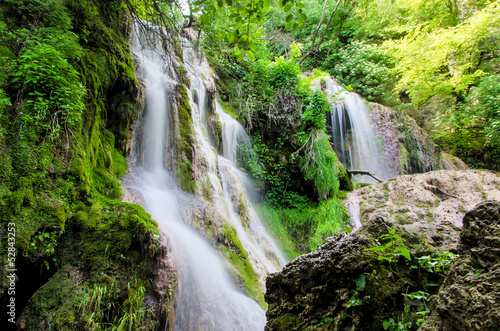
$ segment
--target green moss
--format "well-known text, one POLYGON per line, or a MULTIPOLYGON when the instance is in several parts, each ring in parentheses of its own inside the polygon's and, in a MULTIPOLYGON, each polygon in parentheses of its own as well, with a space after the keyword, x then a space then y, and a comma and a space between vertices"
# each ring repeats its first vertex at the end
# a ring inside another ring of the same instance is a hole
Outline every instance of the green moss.
POLYGON ((40 321, 44 319, 51 322, 51 327, 56 330, 71 330, 76 325, 80 317, 75 310, 75 300, 82 286, 82 277, 72 266, 66 265, 58 270, 55 275, 34 294, 29 301, 25 310, 21 316, 19 323, 25 326, 26 329, 33 330, 40 328, 40 321))
POLYGON ((178 64, 176 65, 174 65, 174 69, 177 75, 179 82, 180 83, 188 87, 190 86, 190 81, 187 75, 188 71, 186 70, 182 64, 182 62, 178 57, 178 64))
POLYGON ((239 120, 238 112, 236 111, 235 110, 229 102, 227 102, 221 101, 220 104, 225 112, 231 115, 234 119, 239 120))
POLYGON ((179 129, 179 135, 176 140, 178 145, 177 150, 177 168, 176 172, 178 185, 185 191, 190 193, 194 193, 197 186, 193 176, 193 166, 192 164, 193 160, 194 138, 194 129, 191 117, 191 107, 189 103, 189 99, 186 88, 185 86, 179 85, 177 87, 177 93, 179 97, 177 104, 178 123, 179 129))
MULTIPOLYGON (((121 189, 118 179, 125 174, 127 167, 125 157, 121 152, 130 137, 130 129, 137 117, 137 84, 129 48, 126 21, 130 22, 123 12, 110 3, 77 0, 64 2, 74 30, 79 36, 81 56, 73 54, 69 62, 79 73, 82 81, 88 91, 81 119, 50 144, 35 134, 36 130, 27 130, 25 135, 20 136, 16 116, 22 112, 22 105, 3 102, 4 76, 0 77, 0 170, 4 176, 0 188, 0 225, 3 230, 6 221, 16 222, 19 264, 38 271, 42 279, 51 279, 35 293, 24 293, 32 298, 23 315, 27 329, 53 328, 61 330, 88 329, 87 321, 91 314, 82 315, 74 304, 77 293, 86 285, 116 283, 120 293, 127 293, 127 284, 135 277, 143 284, 154 276, 157 265, 154 257, 160 247, 157 225, 141 207, 119 201, 121 189)), ((28 27, 27 32, 45 28, 43 20, 32 26, 33 22, 18 17, 24 8, 11 8, 12 22, 20 23, 10 27, 13 32, 20 27, 28 27)), ((0 263, 5 264, 3 250, 5 238, 1 238, 0 263)), ((68 33, 51 27, 51 35, 68 33)), ((126 297, 118 297, 114 304, 122 304, 126 297)), ((22 91, 15 91, 12 86, 9 91, 22 97, 22 91)), ((10 0, 1 10, 16 4, 10 0)), ((18 47, 16 39, 7 44, 18 47)), ((5 64, 3 55, 0 62, 5 64)), ((121 309, 117 315, 124 314, 121 309)))
POLYGON ((410 159, 409 154, 404 144, 400 142, 399 145, 399 155, 400 169, 402 169, 403 174, 409 173, 410 169, 410 159))
POLYGON ((222 252, 228 259, 231 264, 234 268, 232 271, 233 276, 236 280, 236 283, 250 296, 256 299, 261 305, 265 305, 264 299, 261 292, 260 294, 258 279, 255 272, 248 258, 248 254, 244 249, 237 235, 235 228, 228 225, 224 225, 224 237, 227 242, 228 247, 222 247, 222 252))
MULTIPOLYGON (((170 43, 164 43, 167 44, 171 44, 174 48, 174 54, 180 59, 184 58, 183 57, 183 50, 179 40, 175 38, 174 37, 171 41, 170 39, 170 43)), ((167 52, 169 51, 167 50, 166 50, 167 52)), ((180 62, 182 62, 181 60, 180 62)))
POLYGON ((277 323, 278 327, 278 330, 290 330, 294 329, 298 325, 299 319, 297 315, 298 314, 290 313, 286 313, 278 319, 277 323))
POLYGON ((348 224, 348 217, 346 209, 339 200, 335 198, 330 199, 321 203, 315 211, 314 217, 317 221, 317 223, 315 231, 309 240, 311 250, 314 250, 323 243, 325 239, 337 233, 342 231, 344 226, 348 224))

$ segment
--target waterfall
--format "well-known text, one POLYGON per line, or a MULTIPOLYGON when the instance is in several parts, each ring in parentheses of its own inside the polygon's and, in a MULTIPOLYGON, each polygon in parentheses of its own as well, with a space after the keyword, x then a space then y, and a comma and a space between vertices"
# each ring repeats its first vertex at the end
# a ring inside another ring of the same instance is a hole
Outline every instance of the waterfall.
POLYGON ((144 208, 168 235, 171 253, 177 266, 179 277, 179 288, 177 293, 176 330, 263 330, 265 323, 265 312, 256 302, 236 289, 223 261, 215 249, 215 242, 207 241, 209 231, 220 233, 222 229, 233 227, 258 277, 259 289, 263 293, 266 274, 281 269, 285 262, 276 245, 263 228, 247 196, 241 174, 233 164, 237 141, 247 136, 236 121, 218 107, 216 112, 222 121, 223 155, 218 155, 213 143, 208 136, 208 118, 215 116, 210 111, 209 91, 213 85, 213 75, 207 61, 199 57, 189 41, 183 38, 184 61, 190 81, 189 100, 191 106, 195 140, 193 167, 196 171, 197 192, 193 196, 180 190, 170 172, 175 167, 174 149, 176 144, 172 131, 174 126, 171 99, 179 82, 172 66, 177 64, 162 49, 160 39, 154 35, 160 29, 144 24, 134 27, 131 40, 132 50, 137 62, 138 73, 146 88, 146 104, 143 117, 137 125, 130 164, 131 172, 123 183, 124 189, 135 192, 144 208), (196 218, 189 215, 208 215, 213 215, 212 228, 194 229, 187 224, 195 225, 196 218))
MULTIPOLYGON (((331 77, 326 77, 326 82, 325 93, 331 97, 331 117, 326 120, 331 129, 333 147, 341 162, 349 169, 366 170, 376 174, 380 178, 385 180, 393 177, 397 175, 387 164, 384 158, 381 144, 381 140, 374 132, 369 116, 368 108, 358 94, 349 91, 338 85, 331 77)), ((364 182, 373 183, 374 179, 368 176, 356 176, 359 181, 364 182)))

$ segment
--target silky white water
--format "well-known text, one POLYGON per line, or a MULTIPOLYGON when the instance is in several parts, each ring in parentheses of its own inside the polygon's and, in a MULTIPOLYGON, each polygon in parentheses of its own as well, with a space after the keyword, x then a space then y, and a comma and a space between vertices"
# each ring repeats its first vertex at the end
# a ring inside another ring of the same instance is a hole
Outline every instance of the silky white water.
MULTIPOLYGON (((170 115, 170 98, 178 82, 170 67, 172 63, 158 46, 150 32, 139 29, 136 25, 132 39, 132 49, 137 60, 138 70, 146 88, 146 104, 144 114, 134 140, 136 163, 130 165, 132 173, 129 177, 127 186, 139 194, 146 210, 169 236, 169 248, 177 266, 179 275, 179 289, 177 295, 176 330, 263 330, 265 323, 265 313, 255 301, 237 291, 212 243, 188 226, 179 209, 179 197, 188 195, 180 190, 165 166, 171 164, 173 139, 170 115)), ((246 194, 241 175, 233 164, 236 141, 227 130, 223 130, 223 141, 226 158, 217 154, 207 135, 206 116, 208 86, 214 82, 210 79, 211 71, 205 60, 200 61, 188 41, 184 40, 184 60, 191 82, 191 88, 188 92, 191 104, 195 135, 195 157, 193 163, 196 168, 199 184, 210 190, 212 199, 203 203, 214 207, 228 224, 234 227, 262 286, 268 273, 279 270, 284 264, 284 259, 273 241, 265 231, 257 217, 246 194), (247 206, 243 212, 241 206, 247 206)), ((218 109, 219 115, 223 121, 223 129, 236 124, 223 111, 218 109)))
POLYGON ((252 265, 259 277, 260 282, 263 290, 265 278, 269 272, 279 271, 285 263, 285 259, 272 238, 268 235, 257 216, 247 195, 247 189, 253 189, 245 184, 244 177, 235 165, 238 144, 251 144, 242 125, 222 110, 219 102, 215 99, 215 112, 222 125, 222 155, 217 155, 214 147, 207 136, 208 116, 210 105, 208 98, 209 89, 214 89, 213 73, 205 58, 200 58, 191 43, 183 38, 184 54, 184 64, 191 82, 189 91, 196 137, 197 164, 201 165, 196 169, 201 182, 206 177, 211 191, 215 193, 212 198, 212 202, 230 225, 234 227, 241 243, 247 253, 252 265))
MULTIPOLYGON (((326 77, 326 93, 331 96, 332 104, 331 119, 332 133, 334 149, 342 163, 349 169, 366 170, 373 173, 378 177, 384 180, 391 178, 397 175, 388 166, 383 156, 381 141, 374 131, 369 116, 368 108, 358 94, 346 90, 329 77, 326 77)), ((374 178, 364 175, 357 177, 359 181, 371 183, 375 182, 374 178)))

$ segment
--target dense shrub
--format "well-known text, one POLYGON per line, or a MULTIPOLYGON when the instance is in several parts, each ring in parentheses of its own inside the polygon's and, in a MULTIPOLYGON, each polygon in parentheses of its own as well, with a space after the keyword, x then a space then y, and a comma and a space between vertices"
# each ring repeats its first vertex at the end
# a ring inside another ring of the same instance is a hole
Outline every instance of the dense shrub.
POLYGON ((394 98, 391 94, 392 85, 395 78, 390 68, 392 65, 388 57, 375 47, 365 44, 361 42, 355 41, 343 47, 338 51, 329 56, 327 60, 322 64, 322 69, 331 72, 343 85, 351 85, 354 91, 362 95, 371 101, 389 104, 394 102, 394 98))
POLYGON ((464 159, 469 166, 476 168, 488 168, 500 171, 500 75, 493 75, 481 79, 477 87, 472 90, 463 103, 452 109, 445 110, 440 113, 436 121, 438 129, 436 134, 436 138, 439 144, 450 151, 455 155, 464 159))

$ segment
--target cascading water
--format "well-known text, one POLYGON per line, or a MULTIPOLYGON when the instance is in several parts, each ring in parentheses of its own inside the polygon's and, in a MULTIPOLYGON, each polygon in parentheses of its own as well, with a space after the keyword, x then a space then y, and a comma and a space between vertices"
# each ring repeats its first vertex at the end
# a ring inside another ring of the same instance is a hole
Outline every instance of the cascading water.
MULTIPOLYGON (((333 147, 341 162, 349 169, 365 170, 374 173, 381 179, 388 179, 397 175, 395 172, 388 167, 381 151, 380 138, 375 134, 370 121, 367 107, 364 103, 360 96, 353 92, 349 92, 334 82, 333 78, 327 77, 325 90, 326 94, 332 97, 331 107, 332 107, 331 117, 328 122, 331 127, 332 133, 333 147)), ((359 181, 371 183, 374 182, 374 178, 364 175, 357 177, 359 181)))
MULTIPOLYGON (((138 66, 146 87, 146 105, 144 114, 134 139, 136 162, 130 165, 131 171, 125 187, 138 193, 143 206, 169 235, 169 248, 176 263, 179 275, 179 288, 177 296, 176 330, 263 330, 265 323, 265 313, 255 301, 237 291, 214 248, 205 238, 188 226, 179 208, 180 200, 190 201, 193 205, 200 204, 204 206, 213 205, 227 226, 233 226, 263 287, 267 272, 278 271, 285 262, 273 241, 265 232, 248 200, 238 171, 231 162, 235 143, 230 128, 223 131, 224 154, 227 158, 217 155, 207 136, 206 118, 207 94, 206 86, 211 78, 211 72, 205 60, 199 60, 191 46, 184 49, 184 58, 191 82, 189 94, 195 131, 196 166, 198 179, 205 191, 210 190, 210 201, 206 202, 197 197, 189 195, 176 188, 175 181, 166 169, 166 165, 172 165, 173 154, 172 121, 169 115, 170 97, 178 83, 167 57, 149 30, 159 31, 155 28, 145 29, 135 25, 131 43, 134 54, 138 59, 138 66)), ((224 127, 235 125, 234 120, 218 108, 224 127)))
POLYGON ((218 101, 215 100, 215 112, 222 125, 222 146, 223 155, 217 155, 213 146, 211 146, 207 137, 208 113, 211 106, 208 96, 208 89, 214 89, 213 72, 205 59, 200 59, 189 41, 184 38, 184 61, 191 83, 189 94, 191 102, 197 143, 197 152, 198 176, 202 183, 204 177, 208 179, 209 189, 217 194, 212 195, 212 202, 223 216, 236 231, 239 239, 247 251, 248 256, 259 275, 261 284, 263 285, 268 272, 278 271, 284 265, 285 260, 274 242, 264 229, 253 208, 247 196, 244 177, 234 164, 238 145, 242 143, 250 143, 247 135, 242 125, 222 110, 218 101))

